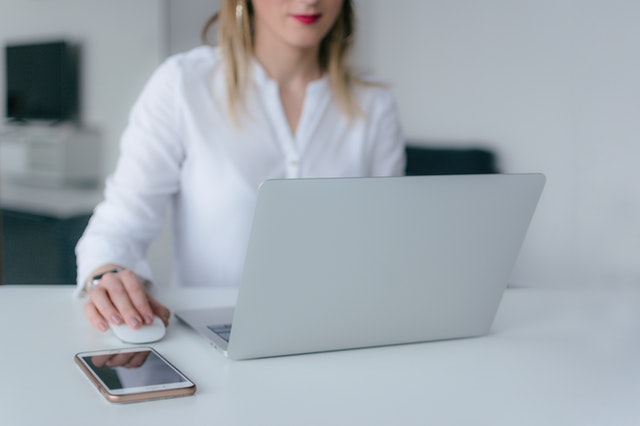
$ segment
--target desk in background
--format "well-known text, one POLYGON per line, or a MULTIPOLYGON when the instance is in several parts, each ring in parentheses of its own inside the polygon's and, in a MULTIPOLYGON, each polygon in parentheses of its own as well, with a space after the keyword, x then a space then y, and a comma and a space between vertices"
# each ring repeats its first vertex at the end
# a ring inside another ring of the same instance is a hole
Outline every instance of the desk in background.
MULTIPOLYGON (((126 346, 108 333, 102 334, 92 329, 83 317, 81 300, 72 299, 69 286, 9 286, 0 286, 0 335, 2 339, 0 370, 0 425, 74 424, 109 425, 141 424, 164 425, 194 424, 233 425, 552 425, 603 425, 628 426, 640 424, 640 289, 619 291, 516 289, 507 290, 490 335, 478 338, 245 361, 229 361, 190 329, 172 319, 165 340, 152 345, 197 383, 199 391, 192 397, 119 406, 108 404, 76 367, 72 358, 76 352, 126 346)), ((236 296, 232 290, 179 290, 160 294, 160 299, 174 308, 233 305, 236 296)))

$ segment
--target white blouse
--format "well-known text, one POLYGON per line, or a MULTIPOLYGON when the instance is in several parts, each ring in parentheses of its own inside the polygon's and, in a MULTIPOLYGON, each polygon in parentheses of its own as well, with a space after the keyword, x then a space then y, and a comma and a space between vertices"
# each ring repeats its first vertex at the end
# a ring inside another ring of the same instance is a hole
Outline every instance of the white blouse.
POLYGON ((258 186, 265 179, 311 177, 338 177, 402 175, 404 166, 404 144, 395 105, 389 90, 373 86, 358 86, 355 97, 364 114, 350 122, 341 112, 332 94, 326 77, 308 84, 297 131, 292 134, 282 107, 277 83, 271 80, 261 66, 255 62, 252 70, 254 89, 247 95, 246 112, 240 110, 238 126, 231 123, 226 108, 226 93, 219 48, 203 46, 167 59, 152 76, 132 110, 129 123, 121 139, 121 154, 114 173, 106 181, 104 201, 97 206, 86 230, 76 248, 78 267, 78 294, 91 271, 101 265, 111 263, 119 264, 150 280, 154 279, 146 258, 149 243, 161 232, 167 205, 171 205, 173 224, 173 284, 181 286, 235 286, 239 283, 258 186))

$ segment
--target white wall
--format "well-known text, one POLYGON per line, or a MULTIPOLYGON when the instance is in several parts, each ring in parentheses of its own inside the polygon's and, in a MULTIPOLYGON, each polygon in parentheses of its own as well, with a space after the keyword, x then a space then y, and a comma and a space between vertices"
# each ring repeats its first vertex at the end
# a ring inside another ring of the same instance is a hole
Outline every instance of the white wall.
MULTIPOLYGON (((0 44, 27 41, 40 41, 52 38, 64 38, 81 43, 82 52, 82 114, 84 124, 98 129, 102 134, 105 155, 100 159, 96 159, 96 165, 104 176, 113 169, 118 153, 118 140, 127 120, 128 113, 134 100, 152 71, 158 64, 164 53, 163 33, 166 19, 163 0, 0 0, 0 44)), ((5 99, 3 83, 0 89, 0 99, 5 99)), ((5 105, 3 101, 1 112, 3 117, 5 105)), ((0 73, 5 73, 2 64, 0 73)))
POLYGON ((362 20, 358 61, 362 67, 375 70, 379 76, 391 84, 396 94, 407 136, 413 139, 443 141, 454 145, 476 140, 497 149, 505 172, 545 172, 549 180, 514 275, 516 285, 585 285, 603 283, 640 283, 640 129, 640 2, 633 0, 492 0, 486 1, 360 0, 362 20))
POLYGON ((202 29, 207 20, 218 10, 219 6, 220 0, 169 0, 167 4, 168 10, 167 30, 165 34, 167 38, 167 53, 172 54, 184 51, 201 44, 201 39, 200 37, 202 29))

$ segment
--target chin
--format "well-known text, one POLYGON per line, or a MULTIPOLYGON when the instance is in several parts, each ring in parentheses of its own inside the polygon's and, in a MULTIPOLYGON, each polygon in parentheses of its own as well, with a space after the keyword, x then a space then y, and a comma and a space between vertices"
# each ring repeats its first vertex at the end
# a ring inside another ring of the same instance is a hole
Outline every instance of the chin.
POLYGON ((323 37, 317 34, 311 35, 299 35, 292 37, 288 39, 289 44, 298 48, 305 49, 317 48, 321 44, 323 37))

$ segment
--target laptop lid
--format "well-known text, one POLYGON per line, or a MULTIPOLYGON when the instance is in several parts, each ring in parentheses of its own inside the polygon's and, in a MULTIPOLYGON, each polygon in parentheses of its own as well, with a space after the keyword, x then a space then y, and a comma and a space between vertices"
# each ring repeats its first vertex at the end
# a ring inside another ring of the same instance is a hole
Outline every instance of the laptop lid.
POLYGON ((202 311, 176 313, 209 338, 231 358, 242 359, 468 337, 486 334, 490 328, 545 182, 542 174, 475 175, 275 180, 264 182, 259 189, 243 276, 235 309, 213 314, 202 311), (215 325, 232 315, 233 325, 228 345, 212 333, 208 325, 215 325))

